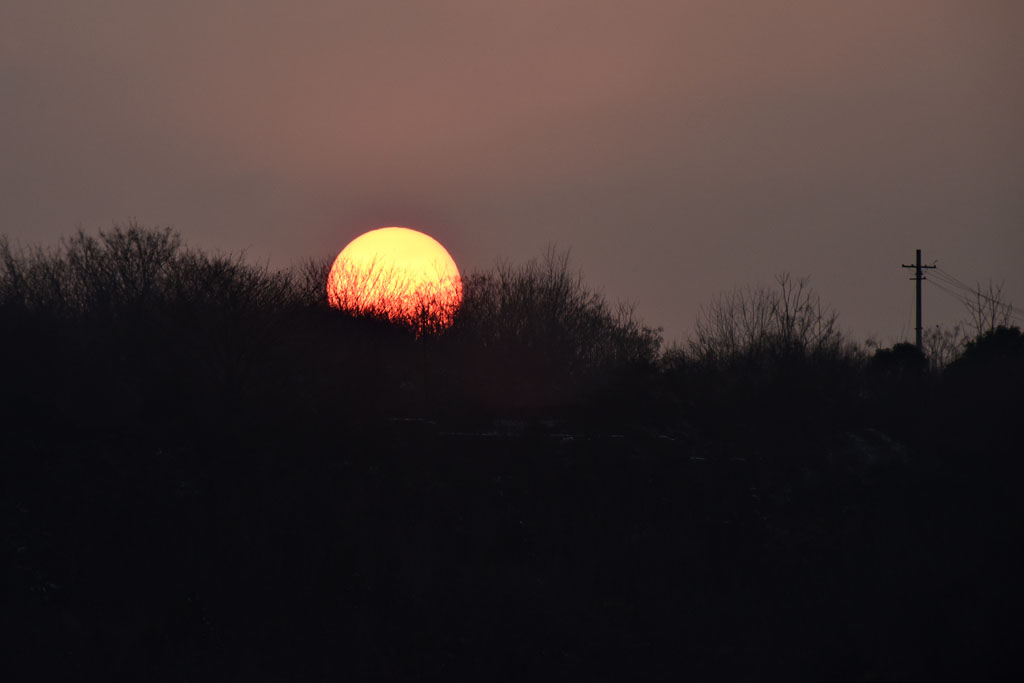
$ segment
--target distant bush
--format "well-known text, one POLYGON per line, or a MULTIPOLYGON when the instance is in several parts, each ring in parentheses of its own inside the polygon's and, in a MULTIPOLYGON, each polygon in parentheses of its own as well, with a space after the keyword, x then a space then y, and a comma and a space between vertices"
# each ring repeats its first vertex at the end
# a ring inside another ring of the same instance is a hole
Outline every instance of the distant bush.
POLYGON ((145 230, 132 223, 127 229, 116 228, 110 232, 100 232, 98 237, 79 232, 63 243, 60 249, 49 251, 38 248, 14 251, 6 239, 0 240, 0 255, 4 268, 0 282, 0 301, 4 306, 57 315, 108 313, 150 303, 166 292, 166 286, 174 264, 181 254, 181 239, 170 230, 145 230))
POLYGON ((936 326, 923 332, 923 342, 924 352, 931 370, 940 371, 962 354, 969 340, 963 326, 958 324, 950 328, 936 326))
POLYGON ((961 371, 971 368, 983 369, 990 372, 1000 372, 1011 368, 1018 371, 1024 364, 1024 334, 1019 327, 997 326, 967 343, 963 354, 951 364, 951 369, 961 371))
POLYGON ((948 366, 944 374, 947 382, 961 399, 970 402, 974 408, 988 410, 993 416, 1006 414, 1018 419, 1022 401, 1021 392, 1024 385, 1024 333, 1017 327, 1000 326, 982 334, 967 344, 963 354, 948 366))
POLYGON ((110 421, 181 420, 183 413, 223 421, 243 395, 257 390, 265 380, 264 367, 283 331, 280 322, 298 302, 292 275, 246 264, 239 256, 212 256, 184 247, 180 237, 169 229, 149 230, 132 223, 94 236, 80 231, 53 250, 12 248, 7 240, 0 241, 0 296, 6 351, 21 362, 8 385, 10 399, 20 404, 37 404, 41 413, 94 425, 110 421))
POLYGON ((739 436, 755 426, 758 433, 829 428, 850 418, 859 388, 859 373, 862 362, 861 351, 843 337, 836 312, 824 305, 805 279, 793 280, 787 273, 776 277, 777 287, 748 287, 720 295, 698 313, 693 336, 686 345, 671 348, 662 359, 663 373, 673 394, 687 413, 724 432, 739 436))
POLYGON ((872 357, 868 366, 869 373, 899 379, 906 377, 920 376, 928 370, 930 364, 924 353, 913 344, 903 342, 896 344, 891 348, 878 349, 872 357))
POLYGON ((822 304, 819 297, 808 285, 809 280, 804 278, 794 281, 788 273, 776 277, 777 288, 755 287, 734 290, 716 298, 698 314, 694 335, 689 345, 690 354, 696 361, 715 364, 744 358, 779 359, 792 356, 822 358, 840 356, 844 351, 845 341, 839 328, 837 313, 822 304))
POLYGON ((541 410, 583 402, 598 397, 608 400, 626 377, 651 370, 657 361, 661 342, 660 331, 639 323, 628 306, 611 307, 603 296, 585 287, 580 274, 569 269, 569 254, 550 251, 542 258, 518 267, 503 264, 491 272, 471 274, 464 279, 464 301, 448 338, 462 356, 465 375, 460 379, 487 403, 517 409, 541 410))

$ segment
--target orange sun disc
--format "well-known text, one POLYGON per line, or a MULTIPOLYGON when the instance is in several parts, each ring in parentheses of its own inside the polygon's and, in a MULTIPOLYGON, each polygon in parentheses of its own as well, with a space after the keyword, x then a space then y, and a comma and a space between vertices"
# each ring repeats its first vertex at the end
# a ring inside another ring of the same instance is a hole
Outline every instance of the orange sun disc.
POLYGON ((421 232, 403 227, 386 227, 367 232, 352 240, 337 256, 329 273, 327 285, 328 302, 332 307, 355 313, 381 316, 393 321, 410 324, 420 331, 427 329, 442 329, 450 326, 462 301, 462 282, 457 266, 445 248, 433 238, 421 232))

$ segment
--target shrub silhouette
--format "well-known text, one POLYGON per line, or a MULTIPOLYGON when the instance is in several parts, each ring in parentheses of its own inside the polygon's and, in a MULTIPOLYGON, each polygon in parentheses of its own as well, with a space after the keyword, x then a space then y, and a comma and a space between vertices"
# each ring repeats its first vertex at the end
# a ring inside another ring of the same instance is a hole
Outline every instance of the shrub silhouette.
POLYGON ((928 358, 913 344, 904 342, 896 344, 890 349, 880 349, 873 355, 869 364, 869 371, 876 374, 896 378, 920 376, 929 369, 928 358))
POLYGON ((838 327, 838 314, 822 304, 819 297, 809 286, 809 279, 803 278, 794 281, 789 274, 784 273, 776 277, 777 288, 753 287, 735 290, 718 297, 699 313, 689 351, 698 362, 712 364, 747 359, 772 360, 793 356, 808 357, 834 357, 843 353, 844 339, 838 327))
POLYGON ((843 337, 836 312, 822 304, 806 278, 795 280, 787 274, 778 275, 775 288, 747 287, 718 296, 698 313, 694 334, 686 346, 673 348, 661 359, 666 378, 686 410, 721 432, 758 439, 767 433, 782 434, 794 432, 829 430, 852 417, 859 387, 859 373, 862 362, 860 350, 843 337), (736 423, 750 425, 753 430, 735 430, 736 423))
POLYGON ((1024 359, 1024 333, 1017 327, 999 326, 981 334, 972 341, 968 342, 963 353, 951 366, 951 370, 961 372, 971 370, 992 373, 1005 372, 1008 368, 1012 372, 1019 372, 1024 359))
POLYGON ((79 232, 55 250, 14 251, 6 241, 0 245, 4 271, 0 284, 0 306, 9 325, 6 341, 25 362, 18 386, 53 412, 76 421, 139 419, 144 413, 153 418, 163 415, 183 418, 182 412, 221 420, 241 394, 259 389, 264 364, 282 330, 281 322, 297 301, 291 276, 248 265, 239 257, 206 255, 184 247, 179 237, 169 229, 151 231, 132 224, 93 236, 79 232))
POLYGON ((930 369, 937 371, 943 369, 963 353, 968 339, 962 325, 958 324, 949 329, 937 326, 924 331, 922 341, 930 369))
POLYGON ((549 250, 543 259, 531 261, 518 268, 503 263, 492 273, 474 273, 464 279, 464 304, 447 339, 464 365, 460 379, 484 404, 509 410, 541 411, 575 405, 590 399, 611 399, 620 381, 629 376, 650 371, 656 363, 661 342, 660 331, 641 324, 628 307, 612 308, 601 295, 586 288, 580 275, 569 269, 569 254, 549 250))
POLYGON ((944 413, 953 424, 970 425, 976 427, 961 436, 974 444, 984 443, 998 452, 996 445, 1008 437, 1013 425, 1020 420, 1021 388, 1024 384, 1024 334, 1019 328, 1001 326, 982 334, 967 344, 963 354, 947 367, 943 374, 943 391, 944 413))

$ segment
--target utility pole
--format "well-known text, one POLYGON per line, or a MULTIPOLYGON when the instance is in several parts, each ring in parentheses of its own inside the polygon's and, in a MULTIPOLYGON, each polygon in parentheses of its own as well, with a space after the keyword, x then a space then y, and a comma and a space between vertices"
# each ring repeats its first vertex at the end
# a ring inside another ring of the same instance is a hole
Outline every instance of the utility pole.
POLYGON ((909 279, 916 281, 916 345, 919 351, 923 352, 922 331, 922 288, 921 283, 924 278, 921 270, 934 268, 937 266, 922 266, 921 261, 921 251, 919 248, 916 252, 916 264, 901 264, 903 268, 915 268, 915 275, 909 279))

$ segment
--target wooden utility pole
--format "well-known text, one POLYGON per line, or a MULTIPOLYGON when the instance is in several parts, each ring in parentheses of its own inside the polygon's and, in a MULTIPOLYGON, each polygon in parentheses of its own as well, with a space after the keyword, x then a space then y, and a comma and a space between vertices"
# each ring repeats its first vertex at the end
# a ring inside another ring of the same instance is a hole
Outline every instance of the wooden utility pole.
POLYGON ((921 261, 921 251, 919 248, 916 252, 916 264, 901 264, 903 268, 915 268, 915 275, 909 279, 916 281, 916 345, 918 349, 923 352, 922 331, 922 288, 921 283, 924 278, 921 270, 934 268, 937 266, 922 266, 921 261))

